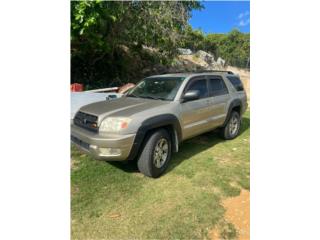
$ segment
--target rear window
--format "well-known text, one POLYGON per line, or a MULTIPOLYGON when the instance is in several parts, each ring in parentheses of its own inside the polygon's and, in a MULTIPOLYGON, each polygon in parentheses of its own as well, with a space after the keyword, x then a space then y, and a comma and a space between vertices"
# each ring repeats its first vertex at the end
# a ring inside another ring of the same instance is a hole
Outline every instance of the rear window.
POLYGON ((241 81, 238 77, 234 76, 227 76, 227 77, 230 81, 234 87, 237 91, 242 91, 244 90, 243 85, 241 81))

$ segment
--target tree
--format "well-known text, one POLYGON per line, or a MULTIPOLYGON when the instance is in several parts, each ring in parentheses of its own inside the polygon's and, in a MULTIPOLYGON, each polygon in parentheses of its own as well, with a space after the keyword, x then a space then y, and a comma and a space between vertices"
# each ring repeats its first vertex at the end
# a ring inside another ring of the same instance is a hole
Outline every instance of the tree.
POLYGON ((133 1, 127 2, 121 1, 95 1, 71 1, 71 51, 72 79, 77 81, 81 80, 86 83, 94 83, 104 76, 111 78, 121 77, 126 71, 127 66, 123 57, 123 49, 129 49, 129 51, 140 51, 144 45, 158 49, 160 54, 165 57, 172 57, 176 52, 177 47, 181 45, 182 37, 188 25, 188 21, 192 9, 197 9, 201 8, 201 3, 194 1, 133 1), (108 72, 104 71, 108 68, 108 72))
POLYGON ((205 44, 205 36, 203 32, 199 29, 194 30, 191 26, 187 26, 182 44, 182 47, 188 48, 194 51, 199 50, 205 50, 206 45, 205 44))
POLYGON ((238 30, 234 29, 223 38, 221 40, 219 46, 219 52, 220 56, 226 60, 229 65, 231 65, 241 67, 246 67, 248 60, 250 56, 250 36, 251 35, 242 33, 238 30))

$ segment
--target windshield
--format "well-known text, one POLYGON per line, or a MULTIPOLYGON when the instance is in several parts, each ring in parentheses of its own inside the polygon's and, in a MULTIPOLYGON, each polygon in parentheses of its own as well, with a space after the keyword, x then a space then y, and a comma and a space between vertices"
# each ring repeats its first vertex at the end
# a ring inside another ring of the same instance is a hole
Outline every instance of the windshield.
POLYGON ((147 78, 138 83, 137 86, 132 89, 128 91, 127 97, 133 97, 146 98, 155 99, 168 100, 172 101, 175 97, 179 88, 185 77, 160 77, 156 78, 152 77, 153 78, 147 78))

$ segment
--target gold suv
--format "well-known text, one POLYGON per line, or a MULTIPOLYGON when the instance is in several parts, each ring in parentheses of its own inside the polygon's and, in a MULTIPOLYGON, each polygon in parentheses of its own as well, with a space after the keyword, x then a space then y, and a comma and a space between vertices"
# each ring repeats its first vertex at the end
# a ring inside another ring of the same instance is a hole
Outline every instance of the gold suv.
POLYGON ((148 77, 141 81, 123 97, 114 100, 97 102, 84 106, 77 112, 71 125, 71 140, 78 147, 96 158, 111 161, 121 161, 137 159, 138 168, 144 174, 150 177, 158 177, 164 172, 170 161, 173 152, 178 152, 180 144, 187 139, 212 130, 218 128, 224 139, 233 139, 238 135, 241 123, 241 117, 247 107, 247 98, 241 81, 238 76, 228 71, 212 71, 197 73, 179 73, 159 75, 148 77))

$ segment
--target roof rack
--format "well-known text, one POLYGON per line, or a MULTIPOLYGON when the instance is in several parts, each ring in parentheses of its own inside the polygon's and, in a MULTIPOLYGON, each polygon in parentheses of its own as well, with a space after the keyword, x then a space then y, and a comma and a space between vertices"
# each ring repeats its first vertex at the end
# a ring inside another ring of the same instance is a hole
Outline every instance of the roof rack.
POLYGON ((234 75, 235 74, 231 71, 223 70, 197 70, 195 71, 184 71, 186 72, 176 71, 175 73, 175 71, 164 73, 166 74, 181 73, 207 73, 222 72, 234 75))
POLYGON ((196 71, 196 73, 203 73, 218 72, 224 72, 230 74, 235 74, 231 71, 223 70, 198 70, 200 71, 196 71))

